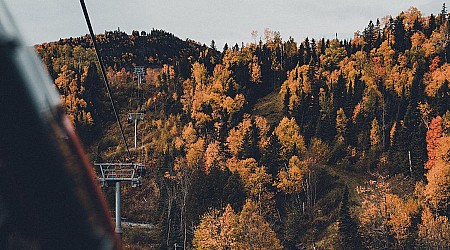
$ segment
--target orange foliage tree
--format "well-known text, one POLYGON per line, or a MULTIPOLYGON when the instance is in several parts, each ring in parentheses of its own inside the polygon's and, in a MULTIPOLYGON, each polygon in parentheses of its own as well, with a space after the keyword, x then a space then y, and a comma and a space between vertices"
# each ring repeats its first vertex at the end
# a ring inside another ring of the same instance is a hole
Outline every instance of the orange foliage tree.
POLYGON ((438 117, 433 118, 429 126, 429 130, 427 131, 426 138, 427 144, 428 160, 425 165, 425 169, 430 169, 436 164, 437 158, 436 152, 439 147, 439 140, 442 136, 442 119, 440 116, 436 116, 438 117))
POLYGON ((303 136, 300 133, 300 128, 296 122, 295 118, 290 118, 284 117, 279 124, 275 129, 275 133, 280 141, 281 147, 281 155, 284 160, 289 160, 292 155, 296 154, 300 155, 306 151, 306 148, 303 136))
POLYGON ((203 216, 199 225, 195 230, 193 244, 195 249, 281 249, 283 248, 275 233, 270 227, 263 217, 259 215, 256 203, 247 200, 241 212, 237 215, 228 204, 224 211, 213 210, 203 216))

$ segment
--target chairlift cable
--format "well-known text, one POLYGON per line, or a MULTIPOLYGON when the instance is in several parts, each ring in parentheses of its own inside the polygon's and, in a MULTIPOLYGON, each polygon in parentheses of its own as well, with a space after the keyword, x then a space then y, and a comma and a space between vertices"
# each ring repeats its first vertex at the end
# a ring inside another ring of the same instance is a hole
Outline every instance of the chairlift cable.
POLYGON ((110 87, 108 82, 105 68, 102 60, 99 53, 95 36, 90 20, 86 6, 84 0, 80 0, 80 2, 84 15, 90 34, 93 44, 97 59, 100 65, 101 72, 103 76, 104 81, 109 97, 116 119, 120 129, 121 134, 124 144, 125 144, 128 155, 131 160, 132 156, 130 151, 125 137, 123 127, 120 121, 111 92, 110 87))

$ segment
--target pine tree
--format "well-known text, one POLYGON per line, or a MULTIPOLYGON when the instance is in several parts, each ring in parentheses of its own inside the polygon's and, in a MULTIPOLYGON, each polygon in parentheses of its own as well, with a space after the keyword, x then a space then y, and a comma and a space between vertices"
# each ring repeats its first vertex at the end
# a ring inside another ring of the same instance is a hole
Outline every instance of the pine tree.
POLYGON ((432 14, 431 13, 428 19, 428 24, 424 29, 424 34, 428 40, 430 37, 432 33, 436 28, 436 19, 434 15, 432 14))
POLYGON ((241 210, 243 206, 246 199, 245 187, 241 177, 237 171, 234 171, 229 177, 226 184, 223 188, 223 192, 222 196, 224 197, 224 201, 227 203, 231 204, 232 207, 236 208, 237 211, 241 210))
POLYGON ((224 51, 221 53, 225 54, 224 53, 229 50, 229 47, 227 43, 225 43, 222 51, 224 51))
POLYGON ((403 19, 401 16, 397 16, 394 22, 394 31, 393 29, 394 41, 393 48, 398 52, 404 52, 406 48, 407 50, 406 37, 406 33, 405 28, 403 23, 403 19))
POLYGON ((372 21, 371 19, 367 27, 364 29, 363 34, 364 41, 366 42, 366 45, 364 45, 364 49, 366 52, 370 52, 375 46, 376 45, 377 33, 375 29, 375 27, 372 21))
POLYGON ((439 17, 439 18, 441 25, 445 24, 445 23, 447 16, 447 10, 445 2, 444 2, 442 6, 441 11, 439 17))
POLYGON ((285 116, 289 116, 290 112, 290 110, 289 106, 291 94, 290 93, 290 88, 288 87, 287 86, 286 91, 282 99, 283 101, 283 115, 285 116))
POLYGON ((426 146, 426 130, 422 124, 421 120, 421 116, 416 104, 410 103, 407 108, 404 121, 405 126, 406 130, 405 138, 407 142, 408 146, 403 153, 406 157, 410 151, 412 163, 413 175, 417 178, 423 176, 423 172, 424 170, 423 166, 426 161, 427 157, 426 146))
POLYGON ((307 36, 302 44, 304 47, 304 53, 303 60, 303 64, 307 64, 311 61, 312 57, 312 53, 313 53, 311 49, 311 45, 307 36))
POLYGON ((346 83, 344 77, 341 75, 343 74, 339 74, 337 82, 333 85, 332 91, 333 95, 333 105, 335 110, 337 110, 346 106, 346 83))
POLYGON ((317 50, 317 46, 316 42, 314 38, 312 38, 311 41, 311 52, 312 58, 316 63, 319 62, 318 59, 317 50))
POLYGON ((267 172, 273 176, 275 176, 278 172, 282 165, 281 152, 281 145, 277 135, 275 133, 271 133, 273 134, 269 137, 269 141, 264 149, 262 153, 261 162, 262 165, 267 166, 267 172))

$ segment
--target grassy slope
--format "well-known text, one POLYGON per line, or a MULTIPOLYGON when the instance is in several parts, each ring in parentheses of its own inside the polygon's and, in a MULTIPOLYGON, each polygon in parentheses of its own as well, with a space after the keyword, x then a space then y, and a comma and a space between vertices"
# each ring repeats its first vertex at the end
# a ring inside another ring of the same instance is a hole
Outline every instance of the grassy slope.
POLYGON ((257 115, 263 117, 265 117, 269 123, 273 126, 277 125, 282 118, 283 118, 283 114, 282 101, 279 95, 279 90, 274 90, 269 94, 257 100, 256 104, 254 105, 253 112, 252 110, 253 115, 257 115))

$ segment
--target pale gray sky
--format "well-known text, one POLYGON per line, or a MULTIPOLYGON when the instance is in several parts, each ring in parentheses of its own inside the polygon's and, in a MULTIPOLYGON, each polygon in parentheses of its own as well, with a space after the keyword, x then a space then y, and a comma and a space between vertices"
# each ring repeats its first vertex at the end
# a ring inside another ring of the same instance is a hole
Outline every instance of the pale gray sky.
MULTIPOLYGON (((266 27, 280 32, 284 40, 291 36, 299 42, 307 36, 315 38, 334 38, 336 31, 340 39, 351 38, 356 30, 363 30, 369 21, 389 15, 395 16, 402 11, 406 11, 410 6, 414 6, 421 10, 423 15, 436 14, 440 12, 443 1, 429 0, 311 0, 174 0, 85 0, 95 32, 102 33, 106 30, 117 30, 118 27, 129 34, 133 30, 144 30, 149 31, 153 28, 166 30, 183 39, 189 38, 209 45, 211 40, 215 40, 218 48, 221 49, 226 41, 229 45, 252 42, 251 31, 257 29, 261 35, 266 27)), ((80 5, 79 0, 0 0, 6 3, 10 11, 15 18, 28 44, 32 45, 38 43, 54 41, 67 37, 77 37, 88 33, 80 5)))

